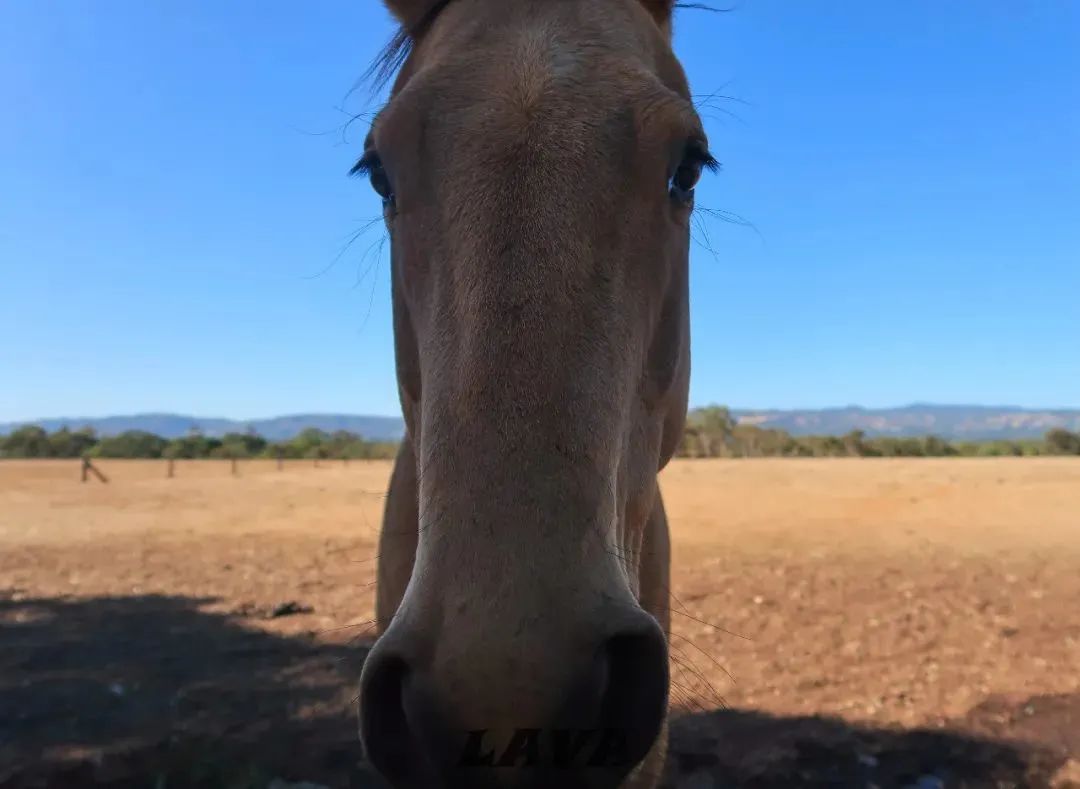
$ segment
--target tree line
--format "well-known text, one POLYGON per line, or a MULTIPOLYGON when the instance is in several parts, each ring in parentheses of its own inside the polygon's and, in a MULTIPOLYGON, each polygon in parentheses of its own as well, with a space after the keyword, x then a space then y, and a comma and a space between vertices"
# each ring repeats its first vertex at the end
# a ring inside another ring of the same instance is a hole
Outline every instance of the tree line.
POLYGON ((1042 438, 1017 440, 952 441, 933 435, 914 437, 868 437, 865 432, 856 430, 843 435, 794 436, 783 430, 738 423, 726 407, 710 406, 690 411, 677 455, 681 457, 898 457, 1002 456, 1080 455, 1080 434, 1059 428, 1048 431, 1042 438))
MULTIPOLYGON (((785 431, 738 423, 726 407, 711 406, 690 411, 677 456, 686 458, 745 457, 944 457, 1080 455, 1080 433, 1054 428, 1038 439, 966 441, 951 441, 934 435, 915 437, 870 437, 860 430, 843 435, 794 436, 785 431)), ((361 435, 346 431, 327 432, 310 427, 287 441, 270 441, 253 432, 227 434, 215 438, 196 431, 170 440, 146 431, 129 431, 109 436, 99 436, 87 428, 72 430, 65 427, 50 433, 38 426, 28 425, 0 438, 0 458, 51 458, 208 459, 284 458, 289 459, 389 459, 395 456, 398 442, 365 440, 361 435)))
POLYGON ((220 437, 208 436, 198 431, 193 431, 182 437, 167 439, 149 432, 134 430, 108 436, 99 436, 89 428, 71 430, 65 427, 50 433, 38 426, 28 425, 0 438, 0 458, 77 458, 81 457, 127 459, 238 459, 261 458, 310 459, 383 459, 395 457, 398 442, 370 441, 357 434, 346 431, 327 432, 309 427, 287 441, 270 441, 253 432, 226 434, 220 437))

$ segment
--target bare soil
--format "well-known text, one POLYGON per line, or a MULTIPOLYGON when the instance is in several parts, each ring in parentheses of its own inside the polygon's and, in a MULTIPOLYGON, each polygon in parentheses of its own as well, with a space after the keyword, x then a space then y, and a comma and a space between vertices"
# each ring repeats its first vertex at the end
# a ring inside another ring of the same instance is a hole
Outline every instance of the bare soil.
MULTIPOLYGON (((667 787, 1080 787, 1080 462, 1066 459, 683 461, 661 475, 674 537, 673 733, 667 787)), ((378 787, 361 763, 355 723, 356 679, 371 633, 375 543, 389 463, 244 463, 233 477, 227 462, 180 462, 169 480, 164 462, 101 462, 110 483, 80 482, 77 462, 0 462, 0 786, 264 787, 276 778, 344 787, 378 787)))

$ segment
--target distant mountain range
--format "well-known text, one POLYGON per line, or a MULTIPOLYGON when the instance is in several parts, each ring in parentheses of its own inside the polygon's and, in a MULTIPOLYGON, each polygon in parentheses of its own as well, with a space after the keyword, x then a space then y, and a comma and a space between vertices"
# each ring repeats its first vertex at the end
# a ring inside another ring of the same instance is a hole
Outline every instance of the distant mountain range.
POLYGON ((48 418, 29 422, 0 424, 0 435, 6 434, 23 424, 36 424, 51 432, 66 426, 72 429, 90 427, 103 437, 131 430, 141 430, 167 438, 181 437, 196 429, 208 436, 219 437, 227 433, 253 431, 267 439, 275 441, 288 440, 307 428, 315 428, 329 432, 344 430, 358 434, 369 440, 398 440, 404 435, 404 423, 400 417, 362 416, 335 414, 297 414, 266 419, 238 420, 222 418, 209 418, 163 413, 154 413, 98 418, 48 418))
MULTIPOLYGON (((867 409, 855 406, 814 410, 757 410, 733 409, 732 413, 741 423, 782 429, 794 435, 822 434, 839 435, 858 429, 875 436, 908 436, 932 434, 958 440, 1037 438, 1055 426, 1080 432, 1080 409, 1025 409, 1014 407, 916 404, 903 407, 883 409, 867 409)), ((208 418, 171 414, 141 414, 98 418, 54 418, 32 421, 51 432, 65 426, 72 428, 91 427, 100 435, 112 435, 129 430, 142 430, 169 438, 181 436, 196 428, 209 436, 252 430, 270 440, 287 440, 306 428, 316 428, 329 432, 345 430, 359 434, 370 440, 398 440, 404 433, 403 419, 395 417, 330 414, 303 414, 245 421, 220 418, 208 418)), ((7 433, 24 423, 0 424, 0 435, 7 433)))
POLYGON ((731 410, 739 423, 784 430, 793 435, 840 435, 859 429, 871 436, 915 436, 931 434, 954 440, 1015 439, 1040 437, 1052 428, 1063 428, 1072 431, 1080 431, 1080 409, 1026 409, 1015 407, 919 404, 882 409, 868 409, 855 406, 815 410, 731 410))

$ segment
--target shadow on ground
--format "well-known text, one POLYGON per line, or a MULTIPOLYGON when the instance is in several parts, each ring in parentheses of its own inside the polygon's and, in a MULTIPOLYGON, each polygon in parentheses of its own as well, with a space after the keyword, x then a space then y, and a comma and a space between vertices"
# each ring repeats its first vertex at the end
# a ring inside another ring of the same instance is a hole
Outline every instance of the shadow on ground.
MULTIPOLYGON (((163 596, 39 599, 0 593, 0 787, 58 787, 81 786, 240 789, 264 787, 275 778, 310 781, 334 787, 377 787, 363 768, 356 735, 354 694, 364 648, 323 644, 313 638, 282 637, 246 627, 241 618, 203 610, 214 600, 163 596)), ((667 787, 713 787, 1039 787, 1064 760, 1062 749, 1013 744, 944 730, 918 731, 860 728, 836 719, 772 717, 748 711, 725 710, 680 716, 673 724, 667 787)))
MULTIPOLYGON (((1069 755, 1059 749, 1036 744, 1004 741, 946 729, 911 730, 857 726, 835 718, 813 717, 775 717, 747 710, 721 710, 680 716, 673 723, 666 787, 693 789, 740 787, 759 789, 779 789, 789 787, 863 787, 933 789, 960 787, 1005 789, 1009 787, 1046 787, 1069 755)), ((1080 699, 1073 699, 1074 709, 1080 709, 1080 699)))
POLYGON ((0 603, 0 786, 255 787, 279 777, 320 781, 337 787, 354 783, 360 754, 353 701, 364 649, 324 644, 308 638, 285 638, 244 626, 241 618, 202 610, 215 600, 153 595, 70 599, 32 599, 9 594, 0 603))

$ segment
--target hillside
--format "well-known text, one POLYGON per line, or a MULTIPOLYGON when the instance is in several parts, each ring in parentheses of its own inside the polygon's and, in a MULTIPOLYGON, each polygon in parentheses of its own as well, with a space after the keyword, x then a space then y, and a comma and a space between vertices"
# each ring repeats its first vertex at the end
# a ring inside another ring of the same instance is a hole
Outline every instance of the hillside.
POLYGON ((766 428, 782 429, 793 435, 841 435, 860 429, 870 436, 918 436, 930 434, 957 440, 1015 439, 1040 437, 1053 427, 1075 431, 1080 429, 1080 409, 1045 410, 986 406, 915 404, 904 407, 885 409, 867 409, 856 406, 816 410, 732 410, 739 422, 766 428))
MULTIPOLYGON (((1080 409, 1026 409, 1011 407, 917 404, 887 409, 868 409, 855 406, 813 410, 764 410, 736 409, 731 412, 741 423, 785 430, 793 435, 841 435, 860 429, 870 436, 919 436, 931 434, 950 439, 969 440, 1038 438, 1054 427, 1080 432, 1080 409)), ((272 441, 288 440, 306 428, 313 427, 329 432, 344 430, 359 434, 370 440, 398 440, 404 433, 403 421, 398 417, 333 414, 296 414, 267 419, 241 420, 159 413, 97 418, 48 418, 32 422, 51 432, 66 425, 73 429, 88 426, 104 437, 130 430, 144 430, 169 439, 182 436, 197 428, 209 436, 219 437, 229 432, 253 431, 272 441)), ((7 433, 22 423, 0 424, 0 435, 7 433)))
MULTIPOLYGON (((376 441, 401 439, 404 431, 403 419, 395 417, 331 414, 298 414, 265 419, 239 420, 159 413, 93 418, 47 418, 31 422, 52 432, 66 425, 72 429, 90 427, 100 435, 109 436, 132 430, 141 430, 170 439, 180 437, 196 429, 208 436, 219 437, 227 433, 252 431, 271 441, 288 440, 307 428, 315 428, 330 432, 345 430, 376 441)), ((8 433, 23 423, 0 424, 0 435, 8 433)))

